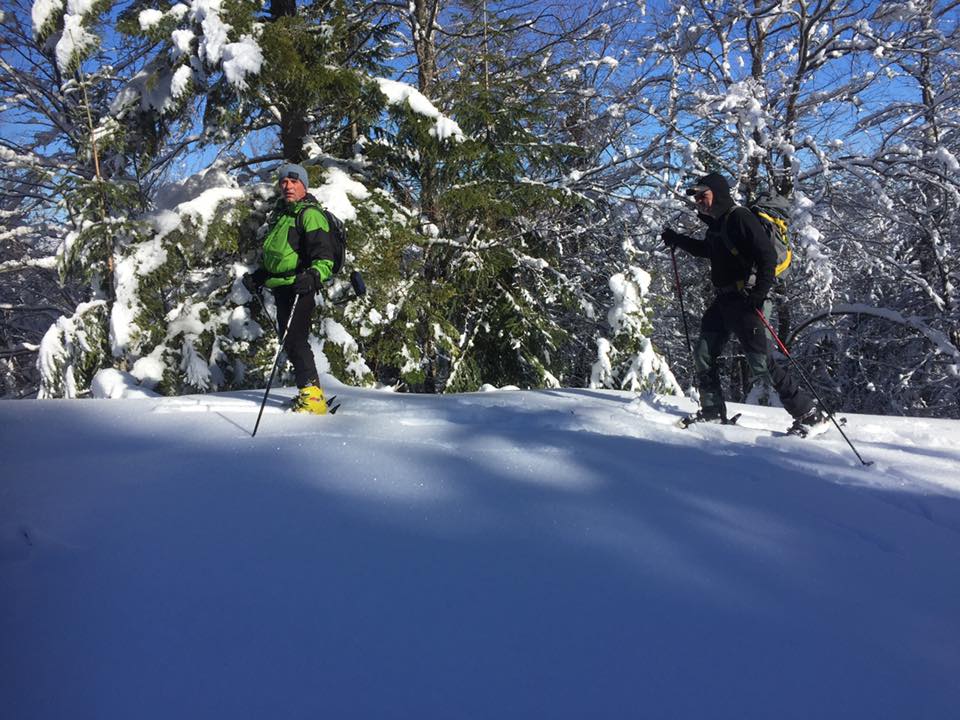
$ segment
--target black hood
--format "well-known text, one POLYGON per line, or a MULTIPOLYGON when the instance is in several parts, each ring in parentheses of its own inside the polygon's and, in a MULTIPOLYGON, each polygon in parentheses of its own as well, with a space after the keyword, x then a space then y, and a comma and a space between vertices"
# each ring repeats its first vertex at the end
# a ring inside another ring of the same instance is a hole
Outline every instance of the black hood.
POLYGON ((701 187, 708 187, 713 193, 713 207, 711 210, 711 214, 718 217, 726 213, 734 204, 731 195, 730 186, 726 178, 721 174, 714 172, 698 178, 694 186, 687 190, 687 195, 693 195, 701 187))

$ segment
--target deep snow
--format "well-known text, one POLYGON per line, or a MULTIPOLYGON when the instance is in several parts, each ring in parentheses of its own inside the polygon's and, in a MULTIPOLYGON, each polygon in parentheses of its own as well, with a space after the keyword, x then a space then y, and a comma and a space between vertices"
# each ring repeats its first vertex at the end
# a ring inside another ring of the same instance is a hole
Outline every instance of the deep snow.
MULTIPOLYGON (((276 390, 256 438, 250 437, 259 401, 258 391, 135 401, 0 401, 0 718, 84 718, 956 718, 960 700, 960 422, 851 415, 845 430, 872 467, 862 467, 835 429, 815 441, 779 437, 747 427, 672 427, 689 401, 594 390, 506 391, 447 396, 412 396, 328 384, 344 403, 333 418, 281 413, 291 389, 276 390)), ((789 421, 783 410, 743 406, 744 424, 781 430, 789 421)))

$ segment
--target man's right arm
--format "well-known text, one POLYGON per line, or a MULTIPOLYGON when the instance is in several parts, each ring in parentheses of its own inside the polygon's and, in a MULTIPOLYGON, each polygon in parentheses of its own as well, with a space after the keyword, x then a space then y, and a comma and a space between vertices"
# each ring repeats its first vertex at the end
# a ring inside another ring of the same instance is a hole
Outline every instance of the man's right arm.
POLYGON ((692 255, 700 257, 710 257, 709 249, 705 241, 694 238, 677 232, 669 228, 664 228, 661 236, 663 241, 666 246, 672 248, 676 247, 692 255))

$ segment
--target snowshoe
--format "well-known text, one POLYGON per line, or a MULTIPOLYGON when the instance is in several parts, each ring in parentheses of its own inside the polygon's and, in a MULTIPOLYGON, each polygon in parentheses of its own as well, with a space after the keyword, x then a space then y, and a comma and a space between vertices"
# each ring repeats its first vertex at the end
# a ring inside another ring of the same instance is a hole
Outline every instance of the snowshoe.
POLYGON ((683 417, 675 424, 682 429, 685 429, 696 423, 707 423, 722 424, 726 425, 731 424, 736 424, 741 415, 739 414, 729 418, 726 418, 719 415, 704 415, 701 410, 694 414, 683 417))
POLYGON ((799 418, 796 418, 790 428, 786 431, 787 435, 805 438, 818 436, 829 430, 830 424, 830 420, 829 416, 821 411, 818 407, 814 406, 811 410, 799 418))

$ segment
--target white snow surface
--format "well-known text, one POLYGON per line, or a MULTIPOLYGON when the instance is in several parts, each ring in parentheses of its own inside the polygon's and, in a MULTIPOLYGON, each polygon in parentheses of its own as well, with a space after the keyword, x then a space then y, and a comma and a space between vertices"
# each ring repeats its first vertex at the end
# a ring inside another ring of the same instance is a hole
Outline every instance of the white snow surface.
POLYGON ((91 384, 91 392, 94 397, 105 399, 137 398, 150 397, 158 397, 158 394, 146 387, 142 387, 133 375, 110 368, 99 371, 91 384))
MULTIPOLYGON (((347 387, 325 377, 324 386, 344 404, 334 417, 302 416, 282 410, 295 389, 273 389, 257 437, 251 438, 261 391, 162 398, 72 401, 0 401, 0 668, 0 706, 9 718, 333 717, 337 718, 953 718, 960 700, 960 421, 850 415, 845 431, 872 467, 861 466, 836 429, 812 441, 772 435, 789 421, 783 410, 739 405, 743 426, 673 426, 690 401, 595 390, 496 391, 444 396, 417 396, 347 387)), ((110 396, 147 393, 120 376, 103 379, 110 396)))

